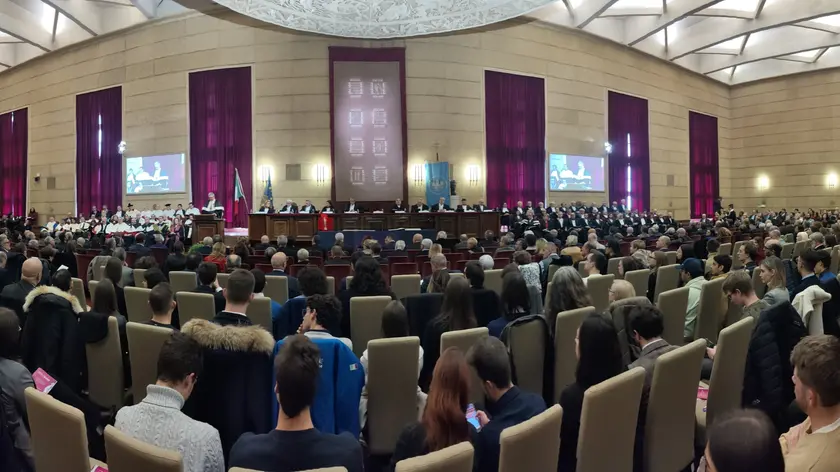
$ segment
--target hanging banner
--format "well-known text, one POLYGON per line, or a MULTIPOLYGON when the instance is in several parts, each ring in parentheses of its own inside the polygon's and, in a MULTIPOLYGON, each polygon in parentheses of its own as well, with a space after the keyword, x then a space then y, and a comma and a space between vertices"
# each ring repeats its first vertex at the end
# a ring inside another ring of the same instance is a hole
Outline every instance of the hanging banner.
POLYGON ((436 205, 441 197, 445 198, 446 205, 450 205, 450 190, 449 167, 448 162, 425 163, 426 187, 426 203, 430 206, 436 205))

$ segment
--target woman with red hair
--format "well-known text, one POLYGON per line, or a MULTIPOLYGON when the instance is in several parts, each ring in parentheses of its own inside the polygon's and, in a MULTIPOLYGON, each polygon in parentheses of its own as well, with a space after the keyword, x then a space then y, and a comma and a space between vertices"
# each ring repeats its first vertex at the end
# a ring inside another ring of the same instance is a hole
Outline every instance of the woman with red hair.
POLYGON ((449 347, 440 357, 435 366, 425 409, 420 422, 407 426, 401 433, 391 460, 390 471, 394 470, 398 461, 424 455, 466 441, 470 441, 474 429, 466 420, 466 412, 469 401, 469 388, 470 382, 469 371, 464 354, 457 348, 449 347))

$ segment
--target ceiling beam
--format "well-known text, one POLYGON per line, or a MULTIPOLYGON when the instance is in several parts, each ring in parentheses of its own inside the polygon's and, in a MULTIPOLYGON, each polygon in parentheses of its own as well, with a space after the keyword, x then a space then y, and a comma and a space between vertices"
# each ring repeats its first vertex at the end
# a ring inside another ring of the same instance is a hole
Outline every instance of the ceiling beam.
POLYGON ((10 1, 4 1, 0 0, 0 31, 5 33, 40 49, 45 52, 51 51, 54 47, 51 33, 46 31, 41 25, 39 19, 28 10, 21 7, 10 1))
POLYGON ((587 0, 579 6, 573 11, 574 23, 579 28, 583 28, 617 2, 619 0, 587 0))
POLYGON ((102 33, 100 21, 99 13, 96 6, 85 0, 41 0, 45 3, 49 5, 75 23, 81 28, 90 34, 96 36, 102 33))
POLYGON ((157 14, 157 9, 158 3, 154 0, 131 0, 131 2, 135 7, 141 11, 146 18, 151 19, 155 18, 157 14))
POLYGON ((746 49, 742 54, 735 56, 704 56, 700 73, 707 74, 731 67, 794 54, 807 51, 840 46, 840 35, 834 35, 802 29, 795 29, 786 33, 782 40, 763 41, 746 49))
POLYGON ((826 24, 815 21, 806 21, 792 25, 795 26, 805 28, 832 33, 840 33, 840 27, 826 24))
POLYGON ((626 44, 633 45, 653 35, 686 17, 720 2, 722 0, 675 0, 668 4, 666 12, 658 17, 654 18, 640 18, 628 23, 626 30, 626 44))
POLYGON ((755 16, 754 12, 749 12, 741 10, 734 9, 716 8, 708 8, 710 9, 700 12, 696 14, 700 16, 717 17, 736 18, 747 19, 753 19, 755 16))
POLYGON ((751 20, 735 21, 710 19, 699 23, 686 31, 677 42, 669 48, 668 59, 673 60, 706 48, 718 43, 749 33, 766 30, 777 26, 793 24, 824 16, 840 13, 840 3, 836 0, 798 0, 794 3, 786 2, 772 3, 764 8, 759 18, 751 20))

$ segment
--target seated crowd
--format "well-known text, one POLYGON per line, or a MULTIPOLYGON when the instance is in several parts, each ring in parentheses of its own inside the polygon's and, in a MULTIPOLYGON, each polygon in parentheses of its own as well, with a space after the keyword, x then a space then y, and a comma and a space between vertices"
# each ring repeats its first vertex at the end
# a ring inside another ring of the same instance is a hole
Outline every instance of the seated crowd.
MULTIPOLYGON (((46 394, 83 412, 91 458, 107 461, 102 430, 107 423, 139 441, 180 453, 184 471, 226 471, 230 466, 269 471, 295 471, 337 466, 349 471, 394 470, 398 463, 468 441, 474 449, 473 471, 498 472, 503 431, 544 413, 555 402, 563 409, 556 459, 558 472, 577 470, 586 392, 639 366, 646 373, 636 429, 633 471, 644 471, 645 420, 657 358, 680 348, 665 339, 666 316, 657 304, 657 279, 666 277, 663 267, 676 267, 675 283, 686 295, 685 315, 679 321, 685 345, 697 339, 709 289, 720 300, 718 329, 749 319, 753 326, 748 348, 741 406, 718 416, 705 432, 705 449, 697 451, 693 464, 715 472, 756 471, 840 471, 840 326, 840 284, 835 273, 839 252, 833 250, 840 232, 833 212, 769 212, 735 215, 733 211, 714 220, 705 218, 664 232, 645 226, 642 237, 582 228, 523 233, 452 238, 442 231, 434 240, 417 233, 409 243, 388 235, 382 243, 368 238, 355 248, 338 232, 330 248, 302 247, 283 235, 273 242, 265 235, 254 248, 243 237, 230 249, 217 237, 186 248, 180 240, 140 234, 129 240, 0 229, 0 471, 33 472, 35 464, 24 390, 35 387, 34 373, 41 370, 57 382, 46 394), (394 439, 394 449, 384 456, 371 452, 369 412, 376 401, 368 389, 373 352, 356 337, 364 329, 354 325, 354 301, 374 296, 386 296, 377 339, 420 338, 416 356, 416 415, 394 439), (156 377, 141 396, 110 412, 89 396, 88 347, 106 338, 110 316, 117 319, 125 389, 132 387, 126 287, 147 287, 150 318, 139 323, 166 335, 156 358, 156 377), (539 327, 546 360, 554 356, 555 342, 573 337, 576 368, 569 384, 554 392, 552 365, 546 361, 546 385, 536 392, 519 385, 511 332, 529 323, 539 327), (194 272, 196 293, 212 295, 214 312, 182 323, 172 273, 194 272), (389 256, 418 263, 419 283, 412 295, 397 298, 388 276, 389 256), (283 300, 271 300, 270 330, 248 317, 253 300, 267 298, 272 277, 285 277, 288 292, 283 300), (445 346, 444 336, 473 328, 487 328, 468 350, 445 346), (608 307, 585 315, 574 332, 559 332, 563 312, 596 306, 608 307), (596 276, 614 277, 606 304, 592 295, 596 276), (73 278, 99 282, 84 298, 73 290, 73 278), (78 266, 76 252, 100 250, 86 268, 78 266), (332 266, 347 266, 346 276, 333 284, 326 276, 332 266), (822 317, 822 334, 808 331, 810 315, 822 317), (648 269, 643 290, 626 275, 648 269), (168 252, 161 261, 151 253, 155 246, 168 252), (476 407, 475 427, 465 416, 476 407), (802 242, 792 254, 788 239, 802 242), (501 285, 489 287, 491 274, 501 285), (475 375, 482 385, 475 393, 475 375)), ((710 380, 719 349, 709 340, 698 378, 710 380)), ((644 221, 649 213, 631 213, 644 221)))

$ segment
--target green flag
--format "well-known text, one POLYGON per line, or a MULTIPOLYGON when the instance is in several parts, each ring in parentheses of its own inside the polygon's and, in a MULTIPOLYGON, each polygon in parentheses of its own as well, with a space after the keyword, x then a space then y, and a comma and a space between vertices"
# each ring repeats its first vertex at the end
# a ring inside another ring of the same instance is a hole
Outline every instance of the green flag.
POLYGON ((245 196, 240 179, 238 172, 238 169, 235 169, 235 182, 234 201, 238 201, 241 198, 245 198, 245 196))

